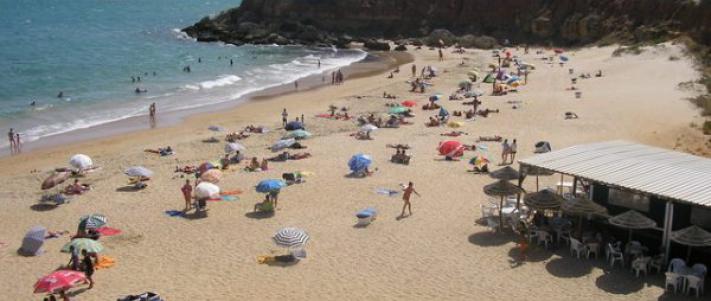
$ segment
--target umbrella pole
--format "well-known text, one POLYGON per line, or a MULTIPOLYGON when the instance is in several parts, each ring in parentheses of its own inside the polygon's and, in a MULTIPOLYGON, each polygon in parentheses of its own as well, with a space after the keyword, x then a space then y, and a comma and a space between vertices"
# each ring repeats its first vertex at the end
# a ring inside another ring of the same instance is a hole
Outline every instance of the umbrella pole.
POLYGON ((686 262, 689 262, 691 253, 692 246, 687 246, 687 251, 686 262))
POLYGON ((502 195, 500 200, 499 213, 500 219, 500 223, 499 227, 502 231, 503 229, 503 217, 502 213, 504 198, 504 196, 502 195))
POLYGON ((540 191, 539 190, 539 175, 536 175, 536 192, 540 191))
POLYGON ((630 228, 628 231, 628 242, 631 242, 632 240, 632 231, 630 228))
POLYGON ((578 233, 577 238, 581 239, 582 237, 582 228, 583 216, 581 215, 579 216, 578 229, 578 233))

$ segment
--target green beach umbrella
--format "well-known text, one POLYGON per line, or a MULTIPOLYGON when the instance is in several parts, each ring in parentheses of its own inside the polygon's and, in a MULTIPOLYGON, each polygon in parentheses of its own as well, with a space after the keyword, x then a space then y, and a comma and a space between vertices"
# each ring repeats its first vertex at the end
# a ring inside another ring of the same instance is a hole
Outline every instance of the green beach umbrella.
POLYGON ((398 107, 394 107, 390 108, 389 113, 390 114, 402 114, 406 113, 409 109, 407 107, 397 106, 398 107))
POLYGON ((288 139, 292 138, 297 139, 304 139, 309 137, 313 135, 309 132, 302 129, 298 129, 290 132, 285 135, 282 139, 288 139))
POLYGON ((100 252, 104 250, 104 248, 101 243, 95 240, 87 238, 77 238, 68 243, 62 248, 61 252, 69 252, 70 246, 74 246, 74 249, 78 251, 85 250, 91 253, 96 253, 100 252))

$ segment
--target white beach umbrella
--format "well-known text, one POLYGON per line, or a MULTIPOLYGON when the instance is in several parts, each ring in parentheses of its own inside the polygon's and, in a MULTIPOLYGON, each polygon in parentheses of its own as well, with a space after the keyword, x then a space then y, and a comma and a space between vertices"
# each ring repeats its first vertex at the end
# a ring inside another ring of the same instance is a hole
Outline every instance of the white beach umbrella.
POLYGON ((309 236, 304 230, 297 228, 291 227, 287 227, 279 230, 273 237, 274 242, 278 245, 283 247, 290 248, 296 248, 301 247, 309 240, 309 236))
POLYGON ((195 190, 195 193, 198 198, 211 198, 219 196, 220 190, 220 189, 217 185, 207 182, 200 182, 202 183, 198 184, 195 190))
POLYGON ((233 153, 239 151, 243 151, 247 149, 242 145, 238 143, 236 143, 232 142, 234 143, 229 143, 225 145, 225 152, 228 153, 233 153))
POLYGON ((361 131, 368 132, 374 131, 378 129, 378 127, 372 124, 367 124, 361 127, 361 131))
POLYGON ((93 163, 92 159, 88 156, 83 154, 76 154, 70 158, 69 163, 71 166, 77 169, 82 170, 92 167, 93 163))
POLYGON ((142 166, 135 166, 129 168, 125 170, 125 174, 130 177, 144 177, 148 178, 152 176, 154 172, 142 166))

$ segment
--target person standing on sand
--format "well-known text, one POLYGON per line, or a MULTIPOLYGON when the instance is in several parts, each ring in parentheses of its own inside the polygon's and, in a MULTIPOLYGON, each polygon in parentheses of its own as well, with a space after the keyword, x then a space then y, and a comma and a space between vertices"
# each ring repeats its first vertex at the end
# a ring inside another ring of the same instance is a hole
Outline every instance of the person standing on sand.
POLYGON ((11 127, 8 133, 8 137, 10 145, 11 151, 11 153, 15 151, 16 147, 15 142, 15 138, 14 129, 12 128, 11 127))
POLYGON ((192 191, 193 189, 189 179, 186 179, 186 183, 182 186, 181 191, 184 197, 185 203, 185 211, 187 211, 191 209, 192 197, 192 191))
POLYGON ((294 86, 297 91, 298 89, 298 81, 294 81, 294 86))
POLYGON ((84 270, 84 271, 86 277, 89 282, 89 287, 86 289, 92 289, 94 284, 92 277, 93 274, 95 269, 94 268, 94 262, 91 257, 85 249, 83 249, 82 252, 83 257, 82 262, 84 270))
POLYGON ((21 144, 20 135, 21 134, 17 133, 15 135, 15 142, 16 152, 21 152, 21 144))
POLYGON ((306 126, 305 125, 305 121, 304 114, 301 114, 301 121, 302 125, 306 126))
POLYGON ((509 147, 509 151, 511 159, 511 164, 515 163, 514 162, 517 151, 517 141, 518 140, 514 139, 513 140, 509 147))
POLYGON ((502 144, 502 155, 501 153, 502 164, 500 165, 505 165, 507 161, 508 156, 510 151, 510 146, 508 142, 508 139, 504 139, 503 143, 502 144))
POLYGON ((412 77, 416 77, 416 75, 417 69, 416 64, 413 64, 411 69, 412 75, 412 77))
POLYGON ((336 75, 335 71, 333 72, 331 72, 332 80, 331 84, 334 85, 335 85, 335 75, 336 75))
POLYGON ((282 118, 283 127, 285 127, 287 123, 288 117, 288 113, 286 109, 284 108, 281 114, 282 118))
POLYGON ((149 107, 149 116, 152 120, 153 119, 155 118, 156 110, 156 105, 154 101, 149 107))
POLYGON ((412 193, 414 192, 417 196, 421 196, 420 195, 414 188, 414 186, 413 182, 409 182, 407 187, 403 189, 404 193, 403 194, 403 200, 404 202, 402 210, 400 217, 404 217, 405 215, 405 209, 407 208, 409 212, 409 215, 412 215, 410 198, 412 193))
POLYGON ((444 59, 443 60, 443 55, 442 48, 440 48, 438 49, 439 61, 443 61, 444 59))

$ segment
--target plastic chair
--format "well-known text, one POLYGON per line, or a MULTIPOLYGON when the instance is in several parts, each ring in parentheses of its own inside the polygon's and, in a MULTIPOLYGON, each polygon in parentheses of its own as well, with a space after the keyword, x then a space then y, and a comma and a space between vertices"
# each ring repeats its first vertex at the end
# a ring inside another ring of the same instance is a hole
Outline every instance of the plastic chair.
POLYGON ((598 258, 599 248, 600 248, 599 244, 586 244, 587 252, 587 258, 590 259, 590 255, 593 254, 594 254, 594 258, 596 259, 598 258))
POLYGON ((536 231, 536 233, 538 240, 538 245, 543 244, 547 250, 550 242, 552 245, 552 236, 548 232, 540 230, 536 231))
POLYGON ((493 231, 494 232, 498 232, 500 226, 498 221, 492 217, 487 217, 486 222, 487 220, 487 227, 493 231))
POLYGON ((693 270, 695 274, 699 274, 697 276, 701 277, 702 279, 705 278, 705 277, 707 273, 707 268, 704 264, 698 263, 697 263, 692 266, 692 270, 693 270))
POLYGON ((480 204, 481 213, 483 218, 490 217, 488 216, 493 216, 493 214, 491 208, 482 204, 480 204))
POLYGON ((683 259, 679 258, 672 258, 669 263, 668 270, 666 271, 673 272, 677 272, 681 271, 685 266, 686 268, 686 263, 683 259))
POLYGON ((611 267, 614 267, 615 262, 620 261, 623 267, 624 265, 624 256, 622 252, 617 250, 610 244, 608 244, 608 255, 611 267))
POLYGON ((648 274, 648 264, 651 258, 647 257, 641 257, 634 260, 633 260, 631 265, 636 277, 639 277, 640 272, 644 272, 645 276, 648 274))
POLYGON ((570 245, 570 230, 568 229, 560 229, 558 232, 558 243, 559 245, 561 241, 563 241, 567 244, 565 245, 570 245))
POLYGON ((653 271, 656 270, 657 272, 661 272, 663 262, 664 254, 658 254, 651 259, 649 263, 649 271, 653 271))
POLYGON ((581 254, 586 254, 587 252, 585 245, 584 245, 578 240, 574 238, 570 237, 570 250, 571 254, 574 254, 579 259, 581 258, 581 254))
POLYGON ((681 289, 682 287, 682 277, 678 274, 671 272, 666 272, 665 275, 666 279, 665 286, 665 292, 671 285, 673 288, 673 292, 675 293, 681 289))
POLYGON ((686 283, 685 294, 689 294, 691 289, 694 289, 697 299, 703 293, 704 281, 702 281, 702 278, 692 275, 687 275, 683 277, 686 279, 686 283))

